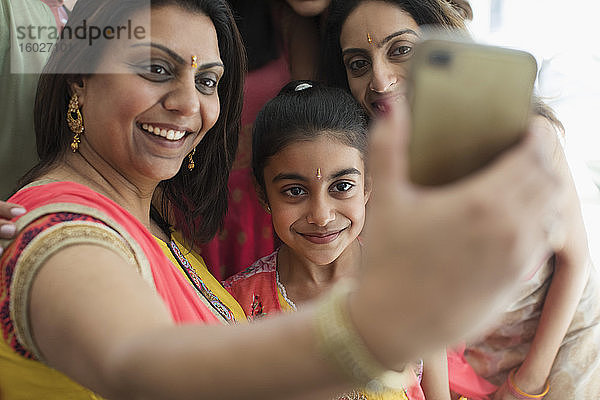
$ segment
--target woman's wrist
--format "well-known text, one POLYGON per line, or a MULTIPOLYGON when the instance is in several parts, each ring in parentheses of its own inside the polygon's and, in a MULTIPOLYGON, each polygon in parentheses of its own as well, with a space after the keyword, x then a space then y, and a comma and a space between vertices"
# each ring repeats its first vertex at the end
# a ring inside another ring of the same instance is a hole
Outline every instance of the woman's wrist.
MULTIPOLYGON (((410 336, 404 331, 400 332, 392 327, 397 324, 392 321, 402 314, 401 306, 394 307, 397 315, 390 316, 390 309, 385 310, 385 305, 377 301, 378 294, 373 292, 361 279, 360 287, 349 294, 347 301, 348 313, 357 333, 362 339, 366 347, 381 364, 390 369, 400 370, 409 360, 416 359, 413 353, 409 354, 406 350, 411 346, 410 336)), ((405 321, 407 325, 411 325, 409 321, 405 321)))
POLYGON ((329 294, 317 305, 315 320, 315 330, 320 350, 330 360, 336 365, 337 369, 353 382, 374 392, 380 392, 386 390, 398 390, 411 385, 412 376, 409 370, 403 367, 407 364, 402 364, 402 368, 396 372, 384 366, 366 343, 357 329, 350 312, 349 303, 349 298, 354 286, 348 280, 336 284, 329 294))
POLYGON ((507 379, 507 385, 512 395, 519 399, 543 399, 549 390, 549 384, 545 381, 540 384, 538 379, 528 379, 528 375, 516 368, 511 370, 507 379))

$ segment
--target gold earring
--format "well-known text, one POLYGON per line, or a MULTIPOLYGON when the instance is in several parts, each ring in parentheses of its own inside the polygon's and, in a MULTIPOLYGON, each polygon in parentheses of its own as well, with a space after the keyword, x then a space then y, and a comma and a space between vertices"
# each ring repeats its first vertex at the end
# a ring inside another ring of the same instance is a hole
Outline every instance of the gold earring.
POLYGON ((272 211, 269 205, 266 205, 265 207, 265 211, 269 214, 273 213, 272 212, 272 211))
POLYGON ((71 144, 71 148, 72 152, 77 152, 79 147, 80 141, 80 136, 84 130, 83 119, 79 109, 78 96, 74 93, 69 102, 67 114, 67 123, 70 129, 74 134, 73 140, 71 144))
POLYGON ((194 148, 190 154, 188 156, 188 167, 189 171, 192 171, 194 169, 195 165, 193 158, 194 153, 195 155, 196 148, 194 148))

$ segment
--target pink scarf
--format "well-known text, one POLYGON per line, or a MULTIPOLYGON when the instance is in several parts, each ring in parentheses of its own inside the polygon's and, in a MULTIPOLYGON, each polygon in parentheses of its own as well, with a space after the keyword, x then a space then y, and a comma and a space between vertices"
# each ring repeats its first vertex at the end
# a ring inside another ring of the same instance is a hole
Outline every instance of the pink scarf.
POLYGON ((499 387, 489 382, 477 374, 470 364, 469 364, 464 356, 465 346, 465 342, 453 348, 447 350, 448 365, 448 372, 450 385, 450 389, 454 392, 464 396, 471 400, 487 400, 491 394, 495 392, 499 387))

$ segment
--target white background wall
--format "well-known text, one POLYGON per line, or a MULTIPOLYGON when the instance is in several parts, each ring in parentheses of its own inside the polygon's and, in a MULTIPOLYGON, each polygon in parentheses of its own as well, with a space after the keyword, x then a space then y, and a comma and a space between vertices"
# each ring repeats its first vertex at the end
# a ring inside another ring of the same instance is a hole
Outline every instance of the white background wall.
POLYGON ((590 248, 596 267, 600 268, 600 19, 600 2, 593 0, 470 0, 475 17, 469 26, 472 33, 479 41, 527 50, 537 58, 539 72, 535 90, 554 108, 566 129, 565 151, 577 186, 588 233, 590 248))

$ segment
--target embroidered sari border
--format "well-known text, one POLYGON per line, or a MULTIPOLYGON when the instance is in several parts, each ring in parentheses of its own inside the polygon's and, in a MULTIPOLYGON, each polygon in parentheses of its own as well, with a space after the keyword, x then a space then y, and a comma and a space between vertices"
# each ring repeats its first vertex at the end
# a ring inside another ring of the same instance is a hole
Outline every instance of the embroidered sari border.
POLYGON ((223 324, 232 324, 237 322, 232 312, 208 287, 197 273, 192 265, 185 257, 182 253, 177 243, 172 239, 166 245, 185 274, 201 300, 223 324))
MULTIPOLYGON (((139 245, 124 228, 113 219, 104 213, 94 208, 74 203, 53 203, 36 208, 21 217, 16 222, 17 231, 21 230, 30 223, 44 215, 65 212, 77 214, 87 215, 102 221, 120 235, 131 248, 135 257, 138 271, 144 280, 156 291, 154 280, 149 261, 139 245)), ((10 240, 1 242, 6 249, 11 242, 10 240)))
POLYGON ((41 266, 53 255, 58 251, 70 246, 80 244, 95 244, 116 252, 131 264, 136 265, 135 257, 132 251, 119 235, 112 229, 99 223, 86 221, 67 221, 48 228, 32 239, 22 252, 16 264, 11 285, 10 315, 13 321, 16 336, 20 343, 39 360, 43 362, 43 358, 36 344, 31 332, 30 321, 28 312, 31 287, 34 279, 41 266))

